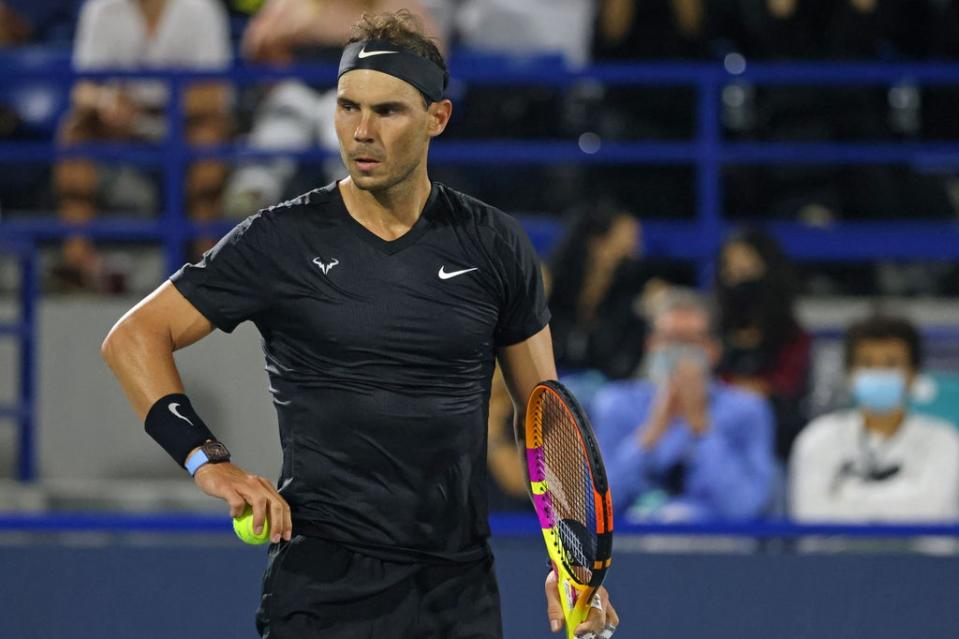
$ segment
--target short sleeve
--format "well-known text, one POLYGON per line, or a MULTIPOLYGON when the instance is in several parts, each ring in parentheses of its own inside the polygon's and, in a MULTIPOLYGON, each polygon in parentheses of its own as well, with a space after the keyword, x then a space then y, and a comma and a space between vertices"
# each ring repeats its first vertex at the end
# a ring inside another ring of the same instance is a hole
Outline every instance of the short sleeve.
POLYGON ((229 67, 232 61, 232 54, 229 30, 229 19, 223 4, 209 0, 204 0, 195 4, 195 10, 189 22, 183 28, 192 28, 197 34, 190 51, 190 66, 199 69, 210 69, 214 70, 229 67))
POLYGON ((110 35, 123 27, 121 14, 111 13, 103 2, 85 2, 80 11, 74 40, 73 55, 73 64, 77 70, 93 70, 117 65, 117 58, 111 47, 115 40, 110 35))
POLYGON ((550 315, 547 305, 539 259, 527 235, 516 220, 501 213, 500 240, 497 244, 497 257, 501 266, 504 285, 503 300, 494 337, 497 347, 509 346, 525 340, 542 330, 549 323, 550 315))
POLYGON ((272 257, 277 254, 270 249, 274 244, 270 221, 262 213, 248 218, 225 236, 196 263, 184 266, 169 279, 185 298, 219 329, 231 333, 239 323, 251 319, 270 305, 272 288, 270 280, 272 257))

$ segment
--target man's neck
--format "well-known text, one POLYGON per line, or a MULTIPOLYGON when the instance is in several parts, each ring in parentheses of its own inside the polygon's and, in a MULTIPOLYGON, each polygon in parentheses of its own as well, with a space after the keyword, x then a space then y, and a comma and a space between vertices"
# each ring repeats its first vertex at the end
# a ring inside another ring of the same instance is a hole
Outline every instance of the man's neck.
POLYGON ((410 230, 420 217, 430 194, 431 184, 425 171, 421 174, 383 191, 369 191, 358 188, 349 177, 340 181, 338 186, 350 215, 373 233, 386 240, 393 240, 410 230))
POLYGON ((863 411, 864 425, 867 431, 885 438, 892 437, 900 428, 905 418, 905 411, 901 409, 892 413, 884 414, 876 414, 863 411))
POLYGON ((139 0, 138 4, 142 13, 143 13, 148 33, 151 35, 156 31, 167 3, 167 0, 139 0))

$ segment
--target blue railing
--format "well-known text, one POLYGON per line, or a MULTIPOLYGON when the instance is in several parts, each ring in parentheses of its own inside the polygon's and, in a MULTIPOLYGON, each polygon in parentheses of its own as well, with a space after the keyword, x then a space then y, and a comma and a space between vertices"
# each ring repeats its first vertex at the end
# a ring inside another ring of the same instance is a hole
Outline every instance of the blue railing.
MULTIPOLYGON (((689 524, 631 524, 617 523, 615 535, 723 536, 762 539, 792 539, 811 536, 839 536, 853 538, 891 539, 927 536, 959 538, 959 524, 939 524, 917 523, 860 525, 836 523, 800 524, 780 520, 771 521, 735 523, 717 522, 689 524)), ((33 513, 11 512, 0 514, 0 531, 13 532, 50 533, 100 532, 107 533, 166 533, 175 534, 192 533, 219 534, 232 532, 232 522, 228 516, 172 513, 141 514, 74 512, 33 513)), ((505 537, 521 537, 539 534, 540 527, 535 515, 522 513, 497 513, 490 516, 490 524, 494 535, 505 537)))
MULTIPOLYGON (((689 165, 695 168, 696 212, 691 221, 651 221, 644 225, 645 255, 696 261, 701 282, 708 283, 712 256, 731 224, 722 211, 722 167, 737 164, 852 164, 905 163, 921 169, 959 168, 959 143, 834 143, 734 142, 724 139, 720 119, 720 90, 731 81, 768 85, 865 86, 904 83, 924 85, 959 85, 959 63, 883 64, 747 64, 741 73, 732 73, 720 64, 604 64, 569 70, 555 61, 477 58, 464 56, 453 59, 451 93, 462 92, 464 86, 521 84, 566 87, 587 81, 618 85, 690 86, 698 90, 695 136, 683 141, 602 141, 598 148, 583 149, 575 140, 529 141, 518 140, 438 141, 431 150, 432 162, 488 165, 573 163, 689 165)), ((226 72, 129 71, 74 73, 65 57, 0 56, 0 86, 8 87, 27 82, 57 82, 67 86, 76 79, 149 78, 167 81, 170 91, 167 136, 162 145, 94 144, 59 149, 53 142, 0 144, 0 163, 52 162, 59 157, 76 156, 162 166, 164 177, 164 209, 154 221, 95 221, 82 226, 67 225, 54 219, 0 219, 0 239, 31 254, 37 241, 54 240, 79 231, 96 240, 159 242, 165 251, 168 272, 183 264, 188 239, 225 233, 231 223, 197 224, 187 219, 182 206, 186 165, 193 159, 210 158, 233 161, 280 156, 313 161, 331 158, 331 152, 317 148, 298 152, 256 150, 232 144, 189 148, 184 142, 181 98, 186 84, 198 80, 221 80, 244 83, 294 78, 332 86, 337 72, 333 65, 297 66, 281 69, 238 67, 226 72)), ((819 228, 788 221, 772 221, 768 225, 794 259, 820 261, 887 259, 959 259, 959 224, 911 219, 907 222, 841 223, 819 228)), ((0 407, 0 417, 17 418, 20 426, 20 479, 34 478, 32 460, 33 371, 31 367, 33 326, 32 311, 36 287, 33 260, 21 257, 28 282, 21 289, 21 321, 0 327, 0 335, 21 339, 21 391, 16 405, 0 407)), ((526 225, 538 249, 546 251, 561 230, 556 222, 529 218, 526 225)))
MULTIPOLYGON (((925 85, 959 85, 959 63, 813 65, 809 64, 748 64, 741 73, 731 73, 719 64, 604 64, 573 70, 552 61, 469 58, 453 59, 452 70, 455 86, 529 84, 563 87, 586 81, 617 85, 693 86, 698 92, 695 136, 683 141, 602 141, 598 148, 583 150, 575 140, 531 140, 437 141, 430 154, 433 162, 485 165, 570 163, 688 165, 696 169, 696 216, 689 222, 650 222, 643 233, 651 256, 696 260, 703 281, 707 281, 710 261, 730 222, 722 212, 722 166, 741 164, 815 164, 850 165, 904 163, 922 169, 959 169, 959 143, 731 142, 723 138, 720 120, 720 89, 730 82, 776 85, 866 86, 902 83, 925 85)), ((131 144, 88 144, 62 149, 51 143, 11 143, 0 145, 0 162, 51 162, 58 157, 79 156, 149 165, 163 165, 165 206, 158 222, 132 225, 90 224, 82 231, 93 238, 163 242, 169 271, 183 263, 185 240, 212 230, 187 221, 181 204, 186 163, 195 159, 245 160, 282 156, 308 161, 329 159, 337 154, 318 148, 295 152, 252 149, 238 145, 187 147, 183 141, 180 98, 189 81, 219 79, 242 83, 294 78, 332 86, 337 70, 332 65, 297 66, 281 69, 238 67, 227 72, 141 71, 75 73, 62 60, 43 64, 4 64, 0 59, 0 80, 3 84, 54 78, 67 83, 77 78, 148 78, 165 80, 170 87, 168 136, 164 144, 153 147, 131 144)), ((941 259, 959 258, 959 223, 909 221, 901 223, 840 223, 820 228, 785 221, 768 225, 796 260, 941 259)), ((78 229, 52 221, 0 221, 0 232, 9 237, 50 239, 78 229)), ((559 231, 555 224, 540 225, 537 248, 546 249, 559 231)))
POLYGON ((0 338, 14 339, 19 341, 16 401, 11 403, 0 402, 0 422, 11 421, 17 425, 17 477, 22 481, 33 480, 35 475, 34 465, 35 383, 35 342, 36 338, 35 301, 39 292, 38 285, 35 248, 31 243, 10 241, 0 236, 0 256, 13 256, 18 264, 20 279, 19 311, 15 320, 0 320, 0 338))

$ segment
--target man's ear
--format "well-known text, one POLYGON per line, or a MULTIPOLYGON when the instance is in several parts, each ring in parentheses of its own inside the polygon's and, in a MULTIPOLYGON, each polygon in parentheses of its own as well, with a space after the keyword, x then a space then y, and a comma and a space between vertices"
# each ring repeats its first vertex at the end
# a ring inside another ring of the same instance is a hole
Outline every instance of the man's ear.
POLYGON ((427 132, 430 137, 437 137, 444 131, 450 120, 452 113, 452 102, 448 99, 444 99, 437 102, 431 103, 428 108, 428 125, 427 132))

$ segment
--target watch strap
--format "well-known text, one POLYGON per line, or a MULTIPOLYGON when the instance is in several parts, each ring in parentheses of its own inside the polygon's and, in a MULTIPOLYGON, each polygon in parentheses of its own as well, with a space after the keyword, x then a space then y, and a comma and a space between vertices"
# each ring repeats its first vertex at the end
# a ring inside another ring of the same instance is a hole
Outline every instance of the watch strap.
POLYGON ((198 469, 204 465, 210 462, 209 458, 203 448, 201 447, 189 456, 185 464, 185 468, 189 472, 191 476, 194 476, 198 469))

